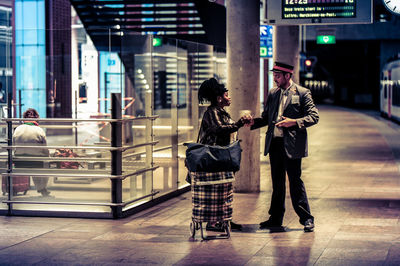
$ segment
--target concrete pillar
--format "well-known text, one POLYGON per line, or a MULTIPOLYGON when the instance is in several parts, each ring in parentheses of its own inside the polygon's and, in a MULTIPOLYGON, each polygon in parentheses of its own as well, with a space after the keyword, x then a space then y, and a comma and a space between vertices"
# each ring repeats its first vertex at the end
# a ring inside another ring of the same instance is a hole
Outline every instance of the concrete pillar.
POLYGON ((299 29, 299 25, 293 26, 274 26, 273 37, 273 60, 289 64, 294 66, 293 82, 299 83, 299 58, 300 48, 299 29))
MULTIPOLYGON (((240 119, 240 110, 250 110, 253 115, 260 116, 259 76, 260 28, 260 4, 259 0, 226 0, 227 16, 227 86, 232 101, 231 106, 228 110, 234 120, 240 119)), ((260 192, 260 130, 250 131, 248 127, 243 127, 239 132, 239 137, 242 141, 241 145, 243 150, 242 154, 241 169, 236 175, 236 180, 234 184, 234 190, 237 192, 260 192)))

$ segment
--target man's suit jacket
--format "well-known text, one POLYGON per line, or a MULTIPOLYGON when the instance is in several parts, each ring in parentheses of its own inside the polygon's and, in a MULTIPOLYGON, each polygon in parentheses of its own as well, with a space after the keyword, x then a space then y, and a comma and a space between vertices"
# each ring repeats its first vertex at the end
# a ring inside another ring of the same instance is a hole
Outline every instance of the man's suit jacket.
MULTIPOLYGON (((318 123, 319 117, 318 111, 312 99, 310 90, 293 83, 293 85, 290 89, 283 110, 283 116, 289 118, 296 119, 297 125, 287 128, 281 127, 283 130, 283 138, 285 150, 288 157, 292 159, 302 158, 308 156, 307 132, 306 128, 315 124, 318 123)), ((268 125, 266 136, 264 156, 268 154, 274 130, 279 106, 281 90, 280 88, 274 88, 268 93, 267 103, 263 112, 261 118, 255 118, 254 123, 251 127, 252 130, 268 125)))

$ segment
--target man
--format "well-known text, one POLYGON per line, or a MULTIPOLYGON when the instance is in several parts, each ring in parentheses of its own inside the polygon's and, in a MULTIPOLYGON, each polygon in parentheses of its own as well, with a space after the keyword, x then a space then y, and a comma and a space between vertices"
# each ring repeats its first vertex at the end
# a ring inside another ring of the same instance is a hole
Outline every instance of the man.
POLYGON ((268 129, 266 135, 264 156, 269 153, 273 189, 271 203, 269 211, 270 216, 268 220, 260 223, 260 229, 277 227, 281 228, 285 210, 285 189, 286 174, 287 172, 290 188, 290 194, 293 206, 295 211, 300 218, 300 222, 304 227, 304 232, 312 232, 314 229, 314 218, 311 214, 304 184, 301 178, 301 160, 308 155, 307 140, 307 133, 306 128, 317 123, 319 119, 318 111, 314 104, 309 90, 296 84, 292 80, 293 66, 279 62, 275 62, 273 69, 273 75, 277 88, 271 89, 268 95, 267 102, 261 118, 255 118, 254 123, 251 127, 252 130, 268 125, 268 129))

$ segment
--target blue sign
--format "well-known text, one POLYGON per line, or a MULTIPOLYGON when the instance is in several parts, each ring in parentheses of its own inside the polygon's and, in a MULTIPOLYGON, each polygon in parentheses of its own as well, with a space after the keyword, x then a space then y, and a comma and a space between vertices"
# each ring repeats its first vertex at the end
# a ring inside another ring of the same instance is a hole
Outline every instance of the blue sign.
POLYGON ((260 25, 260 57, 267 58, 272 58, 273 54, 273 50, 272 46, 273 40, 272 41, 273 31, 273 27, 269 25, 260 25))

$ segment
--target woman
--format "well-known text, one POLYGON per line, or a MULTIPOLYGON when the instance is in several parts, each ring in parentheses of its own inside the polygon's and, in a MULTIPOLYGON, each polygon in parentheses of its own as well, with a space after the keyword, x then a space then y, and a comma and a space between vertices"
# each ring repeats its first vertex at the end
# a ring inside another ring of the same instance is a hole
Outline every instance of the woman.
MULTIPOLYGON (((24 123, 16 128, 13 135, 13 141, 15 145, 24 146, 22 145, 31 146, 46 146, 47 144, 45 132, 39 126, 38 122, 34 121, 25 121, 24 123)), ((41 156, 48 157, 49 155, 49 150, 46 148, 16 148, 14 154, 16 156, 21 157, 25 156, 30 157, 37 157, 41 156)), ((48 177, 32 177, 34 183, 38 192, 42 194, 42 196, 47 196, 51 193, 47 189, 48 177)), ((18 168, 43 168, 43 162, 37 161, 16 161, 14 165, 18 168)), ((23 114, 23 118, 39 118, 38 112, 32 108, 28 108, 23 114)))
MULTIPOLYGON (((231 119, 229 113, 224 110, 224 107, 229 106, 232 101, 228 95, 228 91, 223 84, 219 84, 215 78, 211 78, 204 81, 201 85, 198 92, 198 98, 200 103, 204 103, 206 101, 210 102, 210 105, 205 112, 202 120, 198 138, 200 143, 204 144, 225 146, 230 144, 232 141, 236 140, 237 131, 245 124, 250 124, 251 120, 250 116, 242 116, 239 121, 235 122, 231 119)), ((219 222, 213 224, 209 222, 206 228, 207 230, 218 231, 223 231, 219 222)), ((231 228, 233 229, 240 230, 242 226, 238 224, 231 222, 231 228)))

